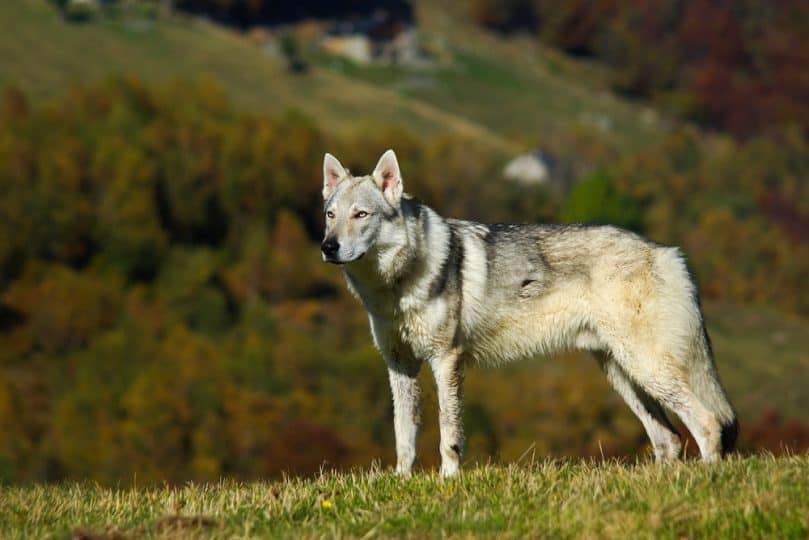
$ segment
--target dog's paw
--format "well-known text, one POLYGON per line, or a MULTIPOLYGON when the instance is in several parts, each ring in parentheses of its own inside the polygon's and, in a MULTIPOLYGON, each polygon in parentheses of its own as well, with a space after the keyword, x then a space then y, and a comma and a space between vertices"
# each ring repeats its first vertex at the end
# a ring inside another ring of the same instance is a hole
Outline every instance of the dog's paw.
POLYGON ((408 479, 412 477, 412 469, 408 466, 409 467, 398 465, 395 470, 396 475, 404 479, 408 479))
POLYGON ((452 462, 448 463, 442 463, 440 471, 440 476, 443 478, 452 478, 458 476, 460 470, 459 466, 457 462, 452 462))

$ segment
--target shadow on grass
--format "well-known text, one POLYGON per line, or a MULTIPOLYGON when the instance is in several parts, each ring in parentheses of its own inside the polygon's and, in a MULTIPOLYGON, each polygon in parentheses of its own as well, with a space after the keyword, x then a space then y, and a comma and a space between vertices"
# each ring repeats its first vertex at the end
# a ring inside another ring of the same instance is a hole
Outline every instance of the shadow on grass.
POLYGON ((101 531, 96 531, 85 528, 76 528, 71 533, 71 540, 131 540, 149 533, 158 533, 189 532, 194 529, 209 529, 214 527, 218 524, 214 519, 204 516, 185 516, 173 515, 161 518, 152 524, 129 530, 112 529, 101 531))

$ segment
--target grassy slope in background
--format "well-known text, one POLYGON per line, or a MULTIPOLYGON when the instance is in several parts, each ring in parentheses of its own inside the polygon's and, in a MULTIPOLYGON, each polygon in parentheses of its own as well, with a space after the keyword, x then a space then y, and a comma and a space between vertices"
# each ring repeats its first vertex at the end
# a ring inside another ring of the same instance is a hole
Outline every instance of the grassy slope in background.
MULTIPOLYGON (((63 21, 49 4, 33 0, 0 3, 0 20, 13 21, 14 32, 0 34, 0 87, 12 83, 39 100, 60 96, 73 83, 91 84, 110 76, 132 75, 151 83, 208 76, 222 86, 237 106, 256 111, 277 113, 293 107, 306 112, 328 130, 353 130, 360 126, 401 125, 423 136, 447 133, 467 136, 493 151, 513 154, 526 142, 530 146, 562 136, 572 138, 590 132, 603 143, 616 148, 637 147, 657 138, 666 129, 646 108, 611 96, 597 69, 572 62, 562 56, 531 43, 505 43, 464 22, 463 14, 452 16, 425 3, 419 7, 426 42, 441 41, 453 62, 439 61, 433 68, 419 69, 374 66, 364 67, 314 55, 312 68, 303 76, 288 73, 284 61, 238 33, 185 16, 155 21, 134 17, 73 24, 63 21), (599 133, 592 122, 607 122, 611 127, 599 133)), ((311 43, 302 48, 311 53, 311 43)))

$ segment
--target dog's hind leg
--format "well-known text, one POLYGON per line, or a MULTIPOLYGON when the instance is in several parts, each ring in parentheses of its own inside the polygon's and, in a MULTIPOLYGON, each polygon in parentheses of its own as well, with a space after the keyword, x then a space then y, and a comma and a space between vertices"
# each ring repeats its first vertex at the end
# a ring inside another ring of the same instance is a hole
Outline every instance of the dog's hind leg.
MULTIPOLYGON (((724 455, 732 451, 738 434, 739 426, 735 412, 719 379, 709 339, 703 323, 692 341, 692 346, 689 352, 689 360, 686 364, 688 371, 688 387, 712 416, 719 422, 719 452, 724 455)), ((715 439, 712 434, 711 444, 715 444, 715 439)))
POLYGON ((679 362, 670 354, 663 353, 659 361, 650 360, 656 357, 652 353, 644 354, 625 354, 616 358, 617 362, 632 381, 652 398, 660 403, 677 415, 683 422, 697 442, 703 461, 710 462, 720 460, 722 453, 721 441, 722 427, 719 415, 708 409, 695 393, 689 382, 688 367, 683 363, 679 362))
POLYGON ((682 446, 680 436, 668 419, 661 405, 629 378, 625 372, 610 354, 606 352, 596 352, 595 355, 608 380, 614 388, 641 422, 652 444, 656 460, 657 462, 677 459, 680 455, 682 446))
POLYGON ((458 473, 464 445, 464 437, 462 419, 462 391, 463 375, 462 362, 459 354, 455 351, 451 351, 430 360, 435 379, 439 404, 440 450, 442 461, 440 474, 444 477, 454 476, 458 473))

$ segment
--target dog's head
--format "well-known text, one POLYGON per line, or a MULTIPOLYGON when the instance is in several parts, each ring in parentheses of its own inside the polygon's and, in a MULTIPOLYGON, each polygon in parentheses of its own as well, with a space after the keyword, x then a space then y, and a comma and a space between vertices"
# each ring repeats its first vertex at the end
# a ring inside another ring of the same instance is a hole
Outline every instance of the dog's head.
POLYGON ((324 261, 340 264, 350 263, 359 259, 371 250, 386 242, 385 238, 393 240, 390 233, 400 211, 403 183, 396 156, 393 150, 388 150, 381 157, 372 174, 358 177, 352 176, 335 157, 327 153, 324 158, 324 180, 323 189, 325 220, 325 234, 321 249, 324 261))

